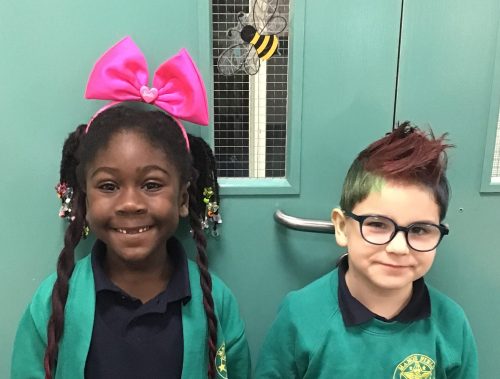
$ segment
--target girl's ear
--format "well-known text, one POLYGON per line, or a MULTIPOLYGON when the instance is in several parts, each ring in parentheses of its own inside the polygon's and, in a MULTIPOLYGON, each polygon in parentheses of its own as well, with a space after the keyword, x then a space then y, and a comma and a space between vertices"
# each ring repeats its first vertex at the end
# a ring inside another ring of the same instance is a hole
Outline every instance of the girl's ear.
POLYGON ((179 193, 179 215, 182 217, 187 217, 189 214, 189 194, 188 189, 190 185, 190 182, 185 183, 187 184, 182 185, 182 186, 179 193))
POLYGON ((339 208, 333 208, 331 215, 332 224, 333 222, 335 229, 335 236, 337 244, 342 247, 346 247, 348 240, 346 230, 346 218, 344 212, 339 208))

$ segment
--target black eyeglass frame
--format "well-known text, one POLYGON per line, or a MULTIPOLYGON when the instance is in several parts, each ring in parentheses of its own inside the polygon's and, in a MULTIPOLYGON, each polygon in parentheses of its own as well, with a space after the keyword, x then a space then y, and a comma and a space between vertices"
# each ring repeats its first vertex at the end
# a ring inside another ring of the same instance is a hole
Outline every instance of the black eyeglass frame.
POLYGON ((440 243, 444 236, 449 234, 449 228, 442 224, 438 224, 440 225, 429 223, 419 222, 408 225, 407 227, 399 226, 395 221, 388 217, 380 215, 376 215, 372 214, 368 215, 357 215, 349 211, 343 210, 344 214, 349 217, 355 220, 359 223, 360 233, 363 239, 367 242, 374 245, 384 245, 390 243, 395 237, 400 230, 404 233, 406 242, 409 247, 413 250, 420 252, 427 252, 435 249, 440 243), (390 238, 387 242, 381 243, 375 243, 367 240, 364 235, 362 230, 363 224, 366 219, 371 217, 375 217, 390 221, 394 226, 394 230, 390 238), (435 246, 429 249, 424 250, 416 249, 411 245, 409 241, 408 234, 411 228, 416 225, 426 225, 433 226, 438 228, 440 232, 440 237, 437 242, 435 246))

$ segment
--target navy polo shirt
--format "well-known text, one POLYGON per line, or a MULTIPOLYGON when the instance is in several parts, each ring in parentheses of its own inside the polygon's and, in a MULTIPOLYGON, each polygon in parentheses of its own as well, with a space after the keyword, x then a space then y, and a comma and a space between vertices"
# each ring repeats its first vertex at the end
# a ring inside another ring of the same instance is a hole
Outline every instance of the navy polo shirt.
POLYGON ((429 317, 431 313, 431 306, 429 293, 423 277, 413 282, 413 288, 411 298, 408 304, 404 307, 400 313, 393 318, 387 319, 372 312, 361 303, 357 299, 353 297, 348 288, 345 279, 345 275, 348 269, 348 262, 347 255, 340 260, 338 267, 338 292, 339 306, 345 326, 355 326, 369 321, 375 318, 387 322, 400 321, 398 322, 408 323, 419 320, 424 319, 429 317))
POLYGON ((91 259, 96 291, 96 305, 92 337, 85 368, 85 377, 90 379, 109 378, 131 379, 146 378, 180 379, 182 374, 183 354, 182 305, 190 300, 191 295, 187 259, 180 242, 172 237, 167 243, 167 250, 174 268, 166 289, 148 302, 143 304, 140 300, 129 295, 114 284, 105 274, 103 260, 106 250, 105 244, 98 240, 94 245, 91 259))

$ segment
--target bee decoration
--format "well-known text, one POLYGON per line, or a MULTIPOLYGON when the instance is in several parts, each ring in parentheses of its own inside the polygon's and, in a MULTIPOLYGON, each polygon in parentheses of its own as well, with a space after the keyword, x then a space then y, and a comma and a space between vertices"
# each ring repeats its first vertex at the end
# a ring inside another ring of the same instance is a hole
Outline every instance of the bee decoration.
POLYGON ((238 23, 237 26, 228 30, 227 36, 232 40, 233 44, 222 52, 218 58, 217 65, 219 73, 225 76, 229 76, 241 71, 249 75, 255 75, 259 71, 260 65, 260 61, 266 61, 274 55, 279 54, 278 49, 279 41, 277 35, 283 31, 287 25, 286 19, 278 14, 278 10, 279 0, 255 0, 249 14, 243 12, 239 12, 236 17, 238 23))

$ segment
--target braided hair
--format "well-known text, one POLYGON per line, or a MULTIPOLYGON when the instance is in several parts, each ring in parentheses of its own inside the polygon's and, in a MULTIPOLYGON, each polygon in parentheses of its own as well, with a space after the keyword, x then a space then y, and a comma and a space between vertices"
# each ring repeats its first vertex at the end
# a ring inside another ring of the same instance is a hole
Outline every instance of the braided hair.
POLYGON ((60 170, 60 181, 73 189, 71 220, 64 235, 64 245, 57 261, 57 278, 54 285, 51 300, 51 314, 47 329, 48 340, 44 359, 45 379, 53 379, 58 353, 58 347, 64 328, 64 310, 68 296, 70 279, 75 265, 74 252, 82 237, 82 232, 86 225, 85 171, 99 151, 107 147, 112 137, 117 133, 129 130, 140 134, 154 147, 162 150, 180 175, 180 184, 189 182, 189 221, 197 250, 196 260, 200 273, 200 282, 208 328, 207 342, 209 363, 208 368, 208 378, 215 378, 215 363, 217 336, 217 322, 212 294, 212 281, 208 270, 207 243, 202 224, 205 213, 205 204, 203 200, 203 188, 212 187, 217 204, 219 199, 215 161, 212 150, 201 138, 188 135, 191 149, 187 149, 186 142, 180 128, 174 119, 159 110, 144 109, 144 105, 133 103, 123 103, 100 112, 92 121, 92 125, 86 134, 87 125, 80 125, 67 138, 64 144, 60 170))

